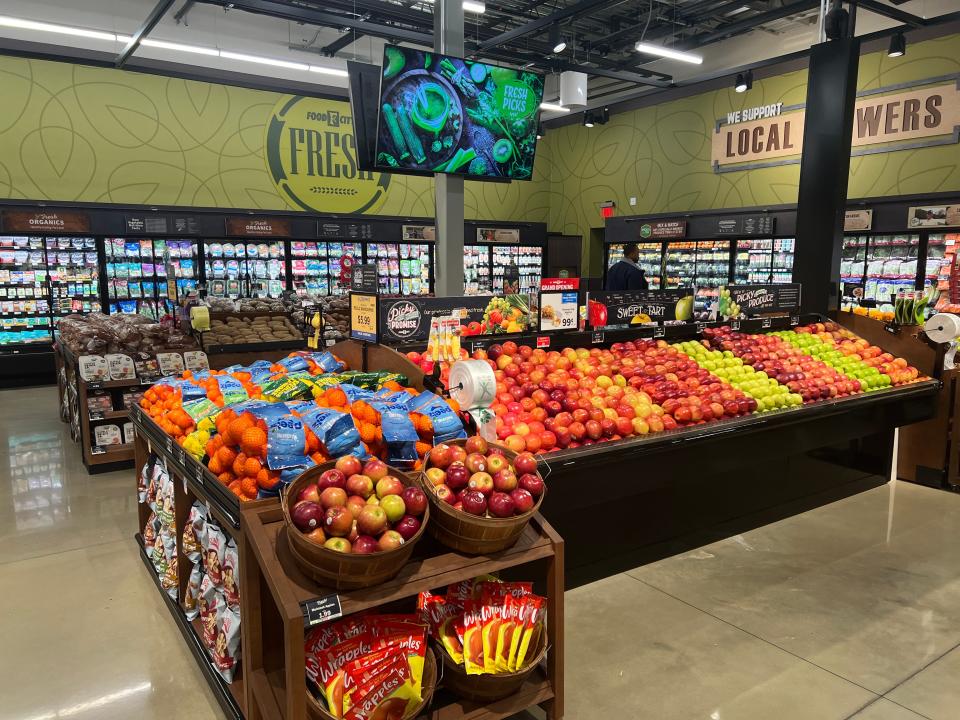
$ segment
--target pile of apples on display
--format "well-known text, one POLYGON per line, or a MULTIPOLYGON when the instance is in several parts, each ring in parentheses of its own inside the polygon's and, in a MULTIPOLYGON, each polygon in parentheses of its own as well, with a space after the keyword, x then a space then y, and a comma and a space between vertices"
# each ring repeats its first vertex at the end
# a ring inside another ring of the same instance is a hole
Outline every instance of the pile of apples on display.
POLYGON ((495 367, 496 397, 490 409, 495 413, 497 437, 511 450, 535 453, 581 446, 672 429, 711 420, 748 414, 757 409, 757 401, 697 364, 694 360, 662 340, 640 340, 613 344, 610 349, 584 348, 547 351, 507 342, 473 353, 476 359, 487 359, 495 367))
POLYGON ((705 340, 712 348, 731 352, 755 370, 764 372, 793 393, 799 395, 805 403, 862 392, 860 380, 850 378, 823 362, 811 357, 785 341, 775 333, 765 334, 749 334, 733 331, 728 327, 706 328, 703 333, 705 340))
POLYGON ((902 385, 921 379, 918 369, 910 365, 905 359, 896 357, 834 322, 826 322, 797 327, 794 331, 778 333, 786 341, 854 378, 859 379, 867 391, 885 387, 902 385))
POLYGON ((538 471, 538 461, 531 452, 521 452, 511 462, 499 448, 491 445, 482 437, 474 436, 466 440, 463 447, 452 444, 439 444, 433 447, 427 456, 425 473, 426 483, 441 501, 464 513, 482 517, 507 518, 530 512, 544 492, 545 485, 538 471))
POLYGON ((291 519, 296 528, 312 541, 338 552, 365 554, 393 550, 415 536, 420 529, 428 501, 424 492, 417 487, 407 486, 398 478, 390 474, 390 468, 381 460, 373 458, 363 463, 352 454, 338 458, 334 467, 323 472, 317 481, 301 489, 291 510, 291 519))

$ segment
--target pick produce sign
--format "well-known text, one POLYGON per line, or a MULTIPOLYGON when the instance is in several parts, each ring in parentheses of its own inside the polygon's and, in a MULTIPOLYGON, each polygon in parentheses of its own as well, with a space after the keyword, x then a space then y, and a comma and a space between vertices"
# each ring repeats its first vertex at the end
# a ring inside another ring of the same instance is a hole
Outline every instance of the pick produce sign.
POLYGON ((588 294, 588 322, 591 328, 602 328, 614 326, 633 326, 679 320, 688 321, 692 318, 694 294, 692 288, 678 288, 678 289, 641 292, 599 292, 588 294))
POLYGON ((532 327, 528 295, 482 296, 450 297, 409 297, 380 299, 378 311, 380 340, 383 344, 425 343, 429 336, 432 318, 440 316, 453 316, 461 321, 461 336, 484 336, 525 332, 532 327))
POLYGON ((721 290, 719 313, 725 317, 737 317, 757 315, 765 313, 789 312, 798 309, 800 305, 801 289, 800 284, 793 283, 789 284, 767 284, 733 285, 721 290))

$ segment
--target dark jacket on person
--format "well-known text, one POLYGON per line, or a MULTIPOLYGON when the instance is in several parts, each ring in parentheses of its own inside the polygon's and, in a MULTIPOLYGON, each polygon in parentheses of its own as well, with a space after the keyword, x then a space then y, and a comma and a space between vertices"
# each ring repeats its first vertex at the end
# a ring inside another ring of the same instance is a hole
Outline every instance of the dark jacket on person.
POLYGON ((646 291, 649 287, 648 283, 641 270, 634 264, 625 260, 620 260, 608 270, 605 289, 609 291, 646 291))

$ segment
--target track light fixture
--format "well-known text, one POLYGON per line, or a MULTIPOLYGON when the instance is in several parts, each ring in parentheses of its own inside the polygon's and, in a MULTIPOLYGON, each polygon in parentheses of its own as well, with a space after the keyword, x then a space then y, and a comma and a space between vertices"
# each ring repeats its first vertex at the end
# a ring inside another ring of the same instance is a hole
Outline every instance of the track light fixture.
POLYGON ((745 73, 741 73, 736 75, 735 90, 738 93, 742 93, 752 89, 753 79, 752 70, 749 70, 745 73))
POLYGON ((558 54, 563 52, 566 48, 567 44, 565 38, 562 37, 560 33, 560 26, 558 22, 554 22, 551 26, 549 34, 549 43, 552 50, 553 54, 558 54))
POLYGON ((545 133, 545 131, 544 127, 542 123, 538 123, 536 136, 537 140, 541 140, 545 133))
POLYGON ((583 115, 583 119, 582 123, 584 127, 590 128, 594 127, 594 122, 593 113, 590 111, 585 111, 583 115))
POLYGON ((897 32, 895 35, 891 36, 888 54, 889 57, 900 57, 905 55, 906 49, 906 39, 902 32, 897 32))
POLYGON ((608 107, 603 107, 602 109, 588 110, 584 111, 582 123, 584 127, 591 128, 597 125, 601 125, 606 124, 609 120, 609 111, 608 107))

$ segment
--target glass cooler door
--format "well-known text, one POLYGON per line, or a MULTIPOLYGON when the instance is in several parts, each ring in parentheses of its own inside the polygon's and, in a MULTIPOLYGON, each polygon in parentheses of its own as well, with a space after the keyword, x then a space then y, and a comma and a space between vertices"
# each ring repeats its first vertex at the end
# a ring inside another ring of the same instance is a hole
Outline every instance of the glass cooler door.
POLYGON ((465 245, 464 250, 464 277, 465 295, 475 295, 490 294, 492 290, 490 259, 490 247, 485 245, 465 245))
POLYGON ((0 236, 0 351, 7 347, 30 344, 50 344, 52 340, 51 316, 43 238, 16 236, 0 236))
POLYGON ((70 314, 96 312, 100 310, 98 255, 95 238, 73 237, 46 237, 44 240, 46 248, 46 260, 50 298, 50 311, 55 325, 57 319, 70 314))
POLYGON ((773 239, 773 249, 772 282, 784 284, 792 282, 793 272, 793 262, 795 246, 795 239, 791 238, 773 239))
POLYGON ((864 298, 874 300, 879 304, 888 304, 893 302, 893 298, 899 290, 914 290, 918 270, 919 234, 901 234, 899 235, 870 235, 866 250, 866 274, 864 284, 864 298))
POLYGON ((718 297, 719 287, 729 283, 730 241, 701 241, 696 243, 696 262, 694 279, 692 286, 696 288, 695 309, 701 311, 707 310, 712 302, 718 297))
POLYGON ((696 270, 696 243, 689 241, 667 242, 665 253, 666 258, 665 269, 664 288, 671 289, 682 287, 689 287, 694 286, 696 270))
POLYGON ((327 245, 323 242, 313 242, 293 241, 291 245, 291 271, 294 290, 300 295, 319 296, 330 295, 330 286, 327 251, 327 245))
POLYGON ((167 299, 167 281, 165 259, 167 251, 176 273, 176 280, 179 294, 197 287, 197 271, 196 267, 197 243, 192 240, 105 238, 104 242, 109 312, 137 312, 157 319, 171 310, 170 303, 167 299))
POLYGON ((341 257, 350 256, 355 264, 362 263, 363 249, 360 242, 328 242, 327 246, 330 295, 341 295, 349 292, 349 285, 342 287, 339 279, 341 267, 341 257))

